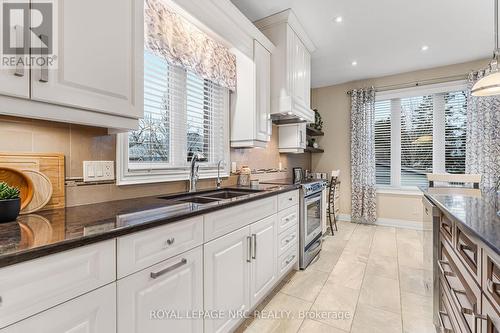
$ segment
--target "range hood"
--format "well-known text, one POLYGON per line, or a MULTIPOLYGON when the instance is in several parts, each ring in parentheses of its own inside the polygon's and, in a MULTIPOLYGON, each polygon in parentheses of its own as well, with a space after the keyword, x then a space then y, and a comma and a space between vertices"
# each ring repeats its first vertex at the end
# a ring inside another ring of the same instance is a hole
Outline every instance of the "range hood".
POLYGON ((299 103, 292 97, 281 98, 278 104, 271 108, 271 118, 274 124, 282 124, 299 123, 303 122, 312 123, 315 121, 315 116, 314 111, 305 106, 303 102, 299 103))

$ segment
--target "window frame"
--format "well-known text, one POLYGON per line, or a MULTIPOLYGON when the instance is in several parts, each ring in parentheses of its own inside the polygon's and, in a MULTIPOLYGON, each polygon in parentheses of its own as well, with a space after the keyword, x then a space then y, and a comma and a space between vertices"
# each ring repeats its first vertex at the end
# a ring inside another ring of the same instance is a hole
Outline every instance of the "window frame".
MULTIPOLYGON (((380 184, 376 184, 377 191, 381 193, 402 193, 406 192, 411 194, 418 191, 418 186, 401 186, 401 108, 396 105, 401 103, 400 99, 404 98, 428 95, 433 95, 434 100, 436 94, 464 90, 468 89, 466 79, 457 81, 425 85, 392 90, 388 90, 376 93, 375 102, 387 100, 391 100, 391 166, 390 175, 391 185, 380 184)), ((445 173, 445 112, 444 108, 440 111, 439 118, 435 118, 435 110, 433 110, 433 169, 433 173, 445 173), (434 138, 439 138, 437 141, 434 138)))
MULTIPOLYGON (((117 153, 117 169, 116 181, 117 185, 128 185, 167 182, 188 180, 190 171, 189 165, 181 166, 176 166, 170 163, 158 163, 152 168, 140 168, 130 167, 129 154, 129 132, 117 134, 117 141, 116 145, 117 153)), ((225 162, 220 171, 220 177, 228 177, 230 174, 230 144, 229 140, 230 124, 230 101, 232 94, 228 89, 223 99, 223 109, 225 114, 223 116, 223 129, 224 155, 223 159, 225 162)), ((199 178, 202 179, 216 178, 218 170, 216 165, 207 165, 207 162, 199 162, 199 178)), ((187 127, 183 125, 180 129, 185 130, 187 137, 187 127)), ((170 147, 175 146, 175 143, 171 143, 170 147)), ((177 149, 170 148, 171 152, 177 149)), ((218 162, 211 161, 216 164, 218 162)), ((173 158, 180 158, 178 156, 173 158)))

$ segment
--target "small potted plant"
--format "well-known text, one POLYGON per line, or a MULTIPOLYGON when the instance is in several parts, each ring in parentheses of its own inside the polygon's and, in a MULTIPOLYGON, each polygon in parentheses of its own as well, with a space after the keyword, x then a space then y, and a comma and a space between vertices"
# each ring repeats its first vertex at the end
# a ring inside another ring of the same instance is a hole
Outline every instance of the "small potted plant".
POLYGON ((18 188, 9 186, 6 182, 0 182, 0 223, 15 221, 20 213, 21 200, 20 199, 20 191, 18 188))

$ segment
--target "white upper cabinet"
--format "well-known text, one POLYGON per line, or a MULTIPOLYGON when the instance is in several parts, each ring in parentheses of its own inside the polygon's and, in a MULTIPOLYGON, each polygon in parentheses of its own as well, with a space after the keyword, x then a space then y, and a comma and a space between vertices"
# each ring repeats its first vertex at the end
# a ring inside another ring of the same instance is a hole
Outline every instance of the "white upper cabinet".
POLYGON ((32 71, 32 99, 62 105, 135 118, 142 117, 142 103, 136 104, 137 100, 142 100, 142 96, 136 96, 135 80, 141 80, 141 77, 135 77, 135 69, 137 65, 142 66, 143 38, 137 38, 135 31, 135 21, 143 21, 141 0, 58 0, 54 9, 55 22, 60 33, 56 35, 58 42, 55 52, 59 60, 57 69, 49 69, 46 75, 43 66, 33 66, 32 71))
POLYGON ((310 107, 311 71, 311 54, 315 49, 314 45, 307 36, 294 14, 290 9, 277 14, 270 16, 256 22, 256 26, 267 36, 276 47, 275 51, 271 54, 271 115, 273 120, 292 119, 299 121, 303 120, 310 122, 314 122, 314 113, 310 107))
POLYGON ((296 124, 290 124, 282 125, 278 126, 279 130, 279 153, 303 153, 306 147, 306 123, 298 123, 296 124))
POLYGON ((236 93, 232 95, 232 106, 231 147, 265 147, 272 133, 272 125, 270 115, 271 100, 270 99, 270 79, 271 53, 260 43, 254 39, 254 45, 253 60, 237 50, 236 53, 237 59, 237 89, 236 93))
MULTIPOLYGON (((10 68, 0 68, 0 95, 5 95, 24 98, 29 98, 29 67, 19 64, 18 66, 10 68)), ((8 28, 10 31, 9 37, 11 38, 10 43, 11 47, 23 47, 23 35, 24 23, 19 15, 13 15, 8 28)), ((20 56, 12 55, 4 55, 17 61, 20 60, 20 56)), ((4 7, 3 4, 0 8, 0 17, 4 18, 4 7)), ((4 45, 4 35, 3 32, 0 36, 0 45, 4 45)), ((3 30, 8 27, 2 26, 3 30)))
MULTIPOLYGON (((136 127, 138 118, 143 117, 143 61, 144 27, 143 0, 110 0, 106 1, 90 0, 53 0, 53 55, 57 57, 53 67, 37 62, 29 69, 24 68, 24 76, 20 76, 22 68, 16 76, 16 70, 1 70, 0 75, 0 94, 26 98, 12 101, 8 99, 8 105, 0 108, 0 113, 26 117, 112 128, 120 130, 132 129, 136 127)), ((38 37, 32 40, 32 46, 43 45, 38 37)), ((35 57, 48 58, 43 53, 35 57)), ((36 20, 34 15, 30 21, 36 20)))

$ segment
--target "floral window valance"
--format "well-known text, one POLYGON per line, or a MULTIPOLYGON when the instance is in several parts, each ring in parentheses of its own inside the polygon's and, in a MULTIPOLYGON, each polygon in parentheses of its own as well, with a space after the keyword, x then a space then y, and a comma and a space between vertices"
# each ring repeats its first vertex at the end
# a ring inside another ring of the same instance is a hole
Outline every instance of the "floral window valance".
POLYGON ((210 37, 180 15, 169 8, 160 0, 145 0, 145 47, 153 53, 166 59, 170 64, 182 67, 193 72, 202 78, 234 91, 236 87, 236 57, 224 45, 210 37))

